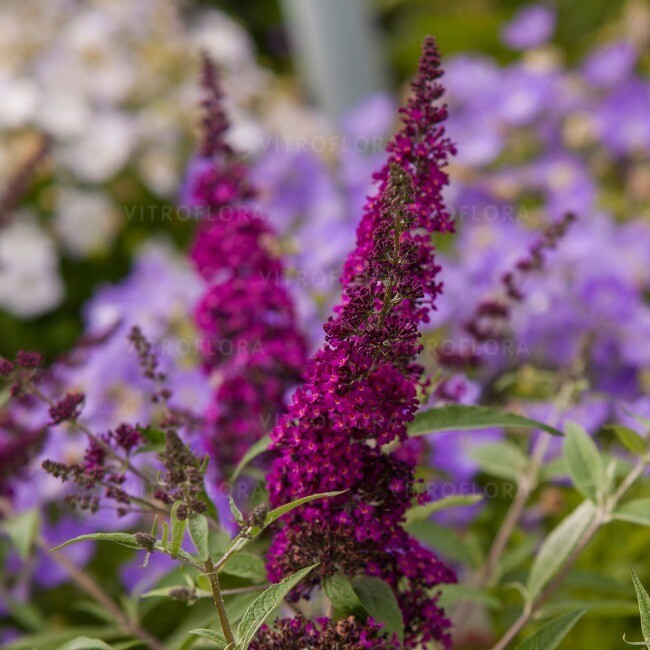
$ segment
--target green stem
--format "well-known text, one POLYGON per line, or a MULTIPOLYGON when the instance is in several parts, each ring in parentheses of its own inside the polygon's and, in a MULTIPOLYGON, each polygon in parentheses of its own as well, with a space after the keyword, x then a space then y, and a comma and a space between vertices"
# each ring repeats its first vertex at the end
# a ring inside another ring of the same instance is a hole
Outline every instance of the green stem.
POLYGON ((563 583, 567 575, 573 567, 583 551, 603 525, 609 522, 612 514, 621 500, 644 471, 649 461, 648 457, 643 457, 628 474, 614 493, 604 504, 599 507, 593 520, 578 541, 569 556, 553 579, 533 603, 528 603, 519 617, 492 650, 505 650, 509 644, 519 633, 538 610, 557 590, 563 583))
POLYGON ((205 561, 206 574, 210 583, 214 602, 216 607, 223 632, 228 644, 234 644, 235 640, 228 618, 222 594, 219 583, 218 573, 211 559, 205 561))

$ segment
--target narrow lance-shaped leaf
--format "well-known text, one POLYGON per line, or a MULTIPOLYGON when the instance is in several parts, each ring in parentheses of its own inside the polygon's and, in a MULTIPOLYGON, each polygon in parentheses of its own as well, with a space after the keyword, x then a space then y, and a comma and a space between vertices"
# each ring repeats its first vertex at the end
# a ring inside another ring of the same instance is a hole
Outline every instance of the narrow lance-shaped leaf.
POLYGON ((402 613, 392 588, 384 581, 376 577, 362 576, 353 581, 354 590, 364 608, 373 619, 383 625, 383 630, 390 636, 396 633, 401 645, 404 637, 404 623, 402 613))
POLYGON ((566 426, 566 438, 564 446, 564 453, 571 476, 577 489, 586 497, 594 502, 598 502, 599 494, 606 488, 607 480, 603 462, 597 447, 589 434, 579 425, 570 421, 566 426))
POLYGON ((309 573, 318 565, 316 564, 305 568, 286 578, 282 582, 273 585, 266 590, 248 607, 239 624, 237 633, 238 645, 242 650, 247 650, 249 645, 256 633, 268 616, 284 599, 289 592, 309 573))
POLYGON ((519 644, 515 650, 556 650, 560 643, 584 614, 585 610, 580 610, 555 619, 544 625, 532 635, 519 644))
POLYGON ((244 523, 244 519, 243 515, 237 506, 232 496, 228 494, 229 507, 234 520, 240 527, 244 523))
POLYGON ((455 495, 443 498, 423 505, 410 508, 405 514, 405 521, 404 525, 408 526, 420 521, 427 519, 432 515, 442 510, 460 506, 469 506, 477 504, 483 499, 483 495, 477 494, 470 494, 468 495, 455 495))
POLYGON ((252 526, 248 534, 248 542, 259 535, 262 531, 281 517, 300 506, 319 499, 335 497, 347 491, 347 490, 316 494, 300 498, 268 512, 262 526, 252 526))
POLYGON ((223 633, 212 630, 203 628, 198 628, 189 631, 189 635, 190 634, 206 639, 214 643, 218 646, 219 650, 225 649, 228 644, 223 633))
POLYGON ((553 427, 513 413, 509 413, 483 406, 457 405, 450 405, 419 412, 409 427, 409 436, 414 437, 442 431, 459 430, 478 430, 495 427, 507 428, 540 429, 554 435, 563 436, 562 432, 553 427))
POLYGON ((604 430, 613 432, 626 449, 635 454, 642 454, 648 449, 648 442, 632 429, 622 425, 607 425, 604 430))
POLYGON ((197 515, 188 519, 188 526, 190 537, 197 551, 198 556, 201 561, 204 562, 208 559, 210 554, 209 547, 209 529, 207 519, 202 515, 197 515))
POLYGON ((650 526, 650 498, 641 498, 629 501, 620 506, 613 514, 614 519, 621 521, 632 523, 645 526, 650 526))
POLYGON ((2 522, 2 530, 7 534, 16 550, 23 559, 27 558, 39 533, 40 525, 40 515, 38 509, 31 509, 15 515, 2 522))
POLYGON ((584 501, 549 534, 539 551, 534 561, 527 583, 527 592, 530 603, 536 598, 547 583, 556 573, 575 547, 577 543, 594 519, 596 510, 594 504, 589 501, 584 501))
POLYGON ((181 501, 176 501, 172 507, 171 512, 171 536, 170 555, 175 559, 178 555, 185 536, 185 532, 187 525, 187 519, 178 519, 178 509, 183 505, 181 501))
POLYGON ((111 646, 102 640, 85 637, 78 637, 60 646, 58 650, 112 650, 111 646))
POLYGON ((471 450, 469 454, 471 459, 475 461, 483 471, 490 475, 495 476, 516 482, 526 470, 528 466, 528 459, 520 449, 512 443, 507 441, 503 441, 479 446, 471 450))
POLYGON ((230 477, 230 483, 232 484, 239 476, 245 467, 260 455, 268 450, 271 443, 271 439, 269 435, 265 435, 249 448, 242 458, 230 477))
POLYGON ((126 533, 121 533, 95 533, 82 535, 67 541, 51 549, 51 552, 56 551, 73 544, 84 541, 109 541, 128 548, 135 549, 141 549, 141 547, 136 540, 134 535, 126 533))
POLYGON ((640 615, 642 631, 644 642, 625 642, 631 645, 641 645, 650 648, 650 597, 644 587, 637 575, 631 567, 630 570, 637 597, 640 615))
POLYGON ((344 576, 340 574, 335 574, 324 579, 323 586, 325 593, 334 607, 335 608, 347 614, 353 613, 359 615, 363 615, 365 610, 358 597, 350 581, 344 576))

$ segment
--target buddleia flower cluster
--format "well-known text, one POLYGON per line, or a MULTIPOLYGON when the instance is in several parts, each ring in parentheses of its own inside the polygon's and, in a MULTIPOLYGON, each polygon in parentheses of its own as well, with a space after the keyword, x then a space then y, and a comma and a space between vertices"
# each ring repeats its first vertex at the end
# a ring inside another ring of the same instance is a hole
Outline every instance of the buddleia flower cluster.
POLYGON ((207 415, 207 445, 222 468, 232 467, 239 461, 247 449, 266 433, 283 407, 287 391, 300 380, 306 360, 306 345, 297 328, 291 297, 283 283, 283 266, 274 248, 275 235, 251 203, 254 191, 247 179, 246 169, 225 139, 228 123, 224 110, 216 70, 206 57, 203 70, 205 139, 186 190, 188 203, 201 213, 202 218, 191 255, 197 269, 206 282, 206 289, 196 309, 196 321, 202 335, 202 352, 206 368, 217 379, 214 399, 207 415))
POLYGON ((450 228, 440 193, 448 178, 442 169, 454 148, 444 134, 445 108, 433 104, 443 93, 437 80, 442 73, 434 40, 426 39, 418 74, 412 85, 412 97, 403 113, 404 125, 389 145, 390 159, 378 175, 379 189, 369 200, 358 233, 358 245, 346 263, 343 279, 343 301, 325 327, 325 346, 310 359, 305 384, 296 392, 286 415, 272 433, 273 447, 279 454, 268 477, 271 505, 278 505, 309 494, 344 490, 338 497, 313 503, 289 514, 276 534, 268 555, 268 572, 274 582, 303 567, 319 562, 318 567, 297 588, 293 597, 308 597, 324 579, 339 573, 352 577, 361 573, 381 578, 392 585, 406 623, 404 647, 415 648, 434 640, 450 648, 449 622, 436 602, 435 587, 455 581, 454 572, 407 533, 403 526, 405 512, 413 503, 424 500, 414 476, 414 460, 387 449, 407 442, 407 427, 419 406, 418 395, 426 381, 416 358, 421 349, 418 330, 440 290, 431 237, 432 231, 450 228))

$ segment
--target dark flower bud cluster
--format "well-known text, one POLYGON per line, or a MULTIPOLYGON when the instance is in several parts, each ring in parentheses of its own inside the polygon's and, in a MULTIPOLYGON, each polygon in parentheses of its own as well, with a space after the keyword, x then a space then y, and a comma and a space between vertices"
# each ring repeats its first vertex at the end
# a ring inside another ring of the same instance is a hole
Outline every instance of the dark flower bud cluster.
POLYGON ((154 536, 150 534, 142 532, 136 532, 134 535, 135 540, 138 545, 149 552, 154 552, 155 548, 155 544, 156 540, 154 536))
POLYGON ((250 446, 266 433, 268 425, 284 407, 286 391, 300 380, 306 360, 305 342, 297 329, 294 309, 288 292, 279 279, 283 277, 282 264, 273 251, 274 233, 249 203, 255 192, 247 181, 247 170, 225 140, 228 121, 223 109, 223 101, 215 67, 206 59, 203 66, 204 103, 204 142, 194 175, 188 181, 188 198, 193 207, 200 207, 205 217, 199 228, 191 255, 197 269, 206 281, 206 290, 196 309, 196 322, 201 333, 205 367, 218 381, 213 402, 206 415, 206 443, 221 469, 233 468, 250 446))
POLYGON ((204 477, 200 462, 194 455, 175 430, 167 430, 166 435, 166 442, 162 459, 162 463, 167 472, 163 476, 164 490, 160 490, 157 496, 168 503, 181 502, 176 512, 178 518, 183 520, 204 512, 206 508, 205 503, 202 498, 204 487, 204 477))
POLYGON ((273 627, 262 627, 249 646, 250 650, 392 650, 399 647, 397 641, 389 640, 378 625, 370 618, 364 623, 351 617, 337 622, 324 618, 313 621, 308 621, 301 617, 290 619, 277 620, 273 627))
POLYGON ((50 420, 51 424, 59 424, 65 421, 71 420, 75 420, 79 417, 85 398, 83 393, 72 392, 67 394, 58 402, 49 409, 50 420))
MULTIPOLYGON (((100 505, 100 495, 117 503, 119 517, 128 514, 132 507, 133 496, 122 487, 126 481, 127 461, 132 452, 142 443, 142 439, 136 427, 123 422, 114 430, 90 438, 81 463, 69 464, 48 459, 43 462, 42 466, 45 471, 63 482, 71 481, 80 488, 80 491, 68 494, 65 499, 68 505, 83 511, 97 512, 100 505)), ((50 414, 52 418, 52 408, 50 414)))
MULTIPOLYGON (((463 330, 477 346, 465 347, 461 352, 446 350, 443 346, 437 350, 438 361, 442 366, 458 370, 479 367, 483 361, 480 351, 481 344, 501 341, 508 336, 508 327, 514 306, 525 300, 525 294, 522 287, 527 275, 540 271, 544 268, 547 252, 555 249, 560 242, 575 219, 575 215, 568 213, 563 218, 547 227, 541 235, 529 248, 526 255, 515 263, 512 269, 504 273, 500 279, 499 296, 487 298, 478 303, 472 315, 463 325, 463 330)), ((442 386, 437 390, 444 394, 446 389, 442 386)))
POLYGON ((171 396, 171 391, 164 385, 167 379, 167 375, 159 370, 158 365, 158 359, 151 343, 147 340, 142 331, 138 326, 134 326, 131 330, 128 337, 138 356, 139 362, 144 376, 154 382, 158 387, 152 398, 152 402, 161 402, 166 404, 171 396))
POLYGON ((408 507, 425 499, 418 489, 412 455, 387 452, 387 446, 408 440, 407 426, 419 408, 418 392, 423 386, 423 370, 416 360, 420 350, 418 325, 426 320, 439 290, 431 233, 451 227, 439 192, 448 179, 441 169, 454 147, 444 135, 445 110, 433 103, 441 96, 439 56, 432 40, 427 38, 411 101, 403 111, 404 127, 389 146, 389 162, 378 176, 379 192, 369 200, 358 234, 357 247, 348 260, 343 276, 344 292, 342 303, 325 327, 326 344, 309 362, 305 384, 297 390, 286 414, 272 433, 273 447, 278 454, 267 480, 273 507, 316 493, 345 490, 339 497, 315 501, 286 515, 272 543, 267 564, 270 579, 277 581, 301 568, 319 562, 319 566, 294 590, 293 597, 307 596, 323 578, 338 572, 351 576, 366 573, 383 579, 393 587, 405 620, 405 648, 418 648, 433 643, 450 648, 449 622, 437 603, 436 586, 455 581, 454 573, 405 531, 402 524, 408 507))
POLYGON ((264 527, 269 508, 267 504, 261 504, 253 509, 249 515, 245 518, 243 528, 255 527, 262 528, 264 527))

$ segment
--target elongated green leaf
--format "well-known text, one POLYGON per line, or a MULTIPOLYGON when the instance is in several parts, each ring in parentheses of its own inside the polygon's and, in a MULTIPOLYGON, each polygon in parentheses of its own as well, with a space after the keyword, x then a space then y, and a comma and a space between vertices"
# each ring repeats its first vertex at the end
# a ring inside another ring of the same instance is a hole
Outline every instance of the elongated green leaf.
POLYGON ((323 582, 324 591, 334 607, 339 610, 347 614, 354 613, 361 616, 365 611, 350 581, 344 576, 340 574, 336 574, 326 578, 323 582))
POLYGON ((282 582, 273 585, 266 590, 248 607, 241 620, 237 632, 238 644, 243 650, 247 650, 250 643, 257 631, 269 615, 283 600, 288 593, 309 573, 318 565, 316 564, 305 568, 286 578, 282 582))
POLYGON ((542 545, 535 559, 528 579, 527 586, 528 597, 531 602, 536 598, 547 583, 556 573, 571 553, 580 538, 593 521, 596 510, 594 504, 590 501, 584 501, 550 533, 542 545))
POLYGON ((244 518, 242 513, 237 506, 232 496, 228 494, 229 507, 234 520, 237 524, 241 526, 244 522, 244 518))
POLYGON ((14 547, 22 558, 26 559, 29 555, 40 528, 40 514, 38 509, 30 509, 6 519, 2 523, 2 529, 9 537, 14 547))
POLYGON ((517 646, 516 650, 556 650, 563 638, 567 635, 577 622, 584 614, 585 610, 579 610, 553 620, 546 624, 517 646))
POLYGON ((170 547, 170 555, 175 559, 178 555, 185 536, 185 532, 187 527, 187 519, 179 519, 177 515, 178 510, 183 504, 179 500, 173 504, 171 511, 171 529, 172 535, 170 547))
POLYGON ((219 648, 219 650, 225 649, 228 644, 223 634, 219 632, 212 630, 203 628, 199 628, 188 631, 190 635, 191 634, 206 639, 216 644, 219 648))
POLYGON ((537 615, 540 619, 555 617, 579 610, 578 609, 586 611, 601 618, 628 618, 635 615, 638 611, 637 603, 633 600, 611 599, 606 600, 576 599, 556 600, 554 599, 545 606, 538 610, 537 615))
POLYGON ((520 449, 513 444, 507 441, 503 441, 482 445, 470 450, 469 454, 470 458, 476 462, 483 471, 490 475, 517 482, 528 467, 528 459, 520 449))
POLYGON ((650 648, 650 597, 637 575, 631 567, 630 570, 637 597, 639 608, 644 643, 633 643, 633 645, 646 645, 646 647, 650 648))
POLYGON ((483 495, 477 494, 471 494, 469 495, 456 495, 443 498, 420 506, 416 506, 408 510, 405 515, 405 525, 408 526, 420 521, 428 519, 431 515, 445 509, 461 506, 469 506, 474 505, 483 499, 483 495))
POLYGON ((442 554, 447 558, 475 568, 480 566, 484 559, 481 547, 476 536, 471 533, 461 537, 455 530, 438 524, 430 520, 416 522, 408 526, 408 531, 419 540, 442 554))
POLYGON ((51 552, 58 550, 78 542, 87 541, 105 541, 112 542, 125 547, 133 549, 141 549, 141 547, 136 541, 134 535, 126 533, 116 532, 118 533, 99 533, 85 534, 69 540, 51 549, 51 552))
POLYGON ((264 529, 273 523, 278 519, 289 512, 300 506, 319 499, 335 497, 347 491, 347 490, 316 494, 300 498, 268 512, 262 527, 253 526, 249 534, 251 540, 259 535, 264 529))
POLYGON ((577 489, 586 497, 597 504, 600 495, 606 488, 607 481, 603 462, 597 447, 591 437, 584 428, 572 421, 566 424, 566 438, 564 446, 564 453, 571 476, 577 489))
POLYGON ((249 580, 255 583, 264 583, 267 579, 267 574, 264 560, 257 555, 243 551, 239 551, 230 557, 226 563, 219 571, 224 574, 249 580))
POLYGON ((197 515, 188 519, 188 526, 190 537, 197 551, 198 556, 201 561, 204 562, 208 559, 210 553, 209 548, 209 529, 207 519, 202 515, 197 515))
POLYGON ((607 425, 604 430, 613 432, 626 449, 635 454, 640 454, 644 453, 648 446, 648 442, 632 429, 622 425, 607 425))
POLYGON ((367 576, 361 576, 353 580, 354 590, 364 608, 373 619, 384 626, 383 630, 390 636, 396 633, 401 645, 404 637, 404 623, 402 613, 392 588, 385 582, 379 578, 367 576))
POLYGON ((640 498, 625 503, 616 510, 613 515, 614 519, 646 526, 650 526, 650 498, 640 498))
POLYGON ((561 432, 553 427, 513 413, 509 413, 483 406, 457 405, 450 405, 419 412, 409 427, 409 436, 414 437, 442 431, 461 430, 477 430, 495 427, 505 428, 540 429, 554 435, 563 436, 561 432))
POLYGON ((166 435, 164 431, 149 427, 144 428, 139 428, 138 430, 140 434, 145 440, 145 444, 141 445, 136 449, 135 454, 152 453, 161 453, 164 451, 166 440, 166 435))
POLYGON ((99 639, 95 639, 86 637, 78 637, 60 646, 59 650, 112 650, 111 646, 99 639))
POLYGON ((88 636, 92 638, 112 639, 121 637, 121 634, 113 628, 94 626, 77 626, 58 630, 52 629, 41 633, 30 635, 24 635, 12 642, 7 643, 1 647, 5 650, 33 650, 36 648, 39 650, 58 650, 61 644, 72 639, 84 636, 88 636))
POLYGON ((269 449, 271 443, 271 439, 269 435, 265 435, 249 448, 233 472, 230 478, 230 483, 233 483, 239 476, 244 468, 257 457, 269 449))

